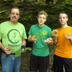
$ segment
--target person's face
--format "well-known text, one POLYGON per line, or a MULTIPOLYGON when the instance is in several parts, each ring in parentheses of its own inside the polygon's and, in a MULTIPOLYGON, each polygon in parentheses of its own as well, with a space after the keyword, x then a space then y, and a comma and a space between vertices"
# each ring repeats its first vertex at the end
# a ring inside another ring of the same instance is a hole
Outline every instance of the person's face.
POLYGON ((16 23, 18 20, 20 16, 19 14, 19 10, 15 8, 14 7, 11 11, 11 13, 9 14, 11 22, 16 23))
POLYGON ((46 15, 42 14, 43 15, 39 15, 38 18, 38 23, 41 25, 45 23, 46 21, 46 15))
POLYGON ((59 22, 60 22, 62 26, 66 24, 67 24, 68 19, 66 14, 60 14, 59 17, 59 22))

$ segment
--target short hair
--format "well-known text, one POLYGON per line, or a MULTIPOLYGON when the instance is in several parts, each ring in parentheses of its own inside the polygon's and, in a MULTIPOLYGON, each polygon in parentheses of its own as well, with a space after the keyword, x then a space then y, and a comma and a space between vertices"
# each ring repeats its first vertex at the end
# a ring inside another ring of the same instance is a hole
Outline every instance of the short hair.
POLYGON ((38 16, 44 14, 46 17, 47 19, 48 15, 45 11, 41 10, 43 11, 40 11, 38 12, 38 16))
POLYGON ((19 10, 19 14, 20 14, 20 10, 19 7, 15 6, 11 8, 10 12, 11 14, 12 9, 18 9, 19 10))
POLYGON ((68 17, 67 13, 63 12, 58 15, 62 14, 65 14, 67 18, 68 18, 68 17))

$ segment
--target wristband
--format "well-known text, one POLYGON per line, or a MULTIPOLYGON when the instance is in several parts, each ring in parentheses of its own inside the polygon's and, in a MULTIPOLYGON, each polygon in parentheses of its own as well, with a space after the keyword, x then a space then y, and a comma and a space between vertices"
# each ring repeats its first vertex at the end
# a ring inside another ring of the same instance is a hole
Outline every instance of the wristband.
POLYGON ((23 44, 21 47, 21 49, 25 49, 26 48, 23 44))

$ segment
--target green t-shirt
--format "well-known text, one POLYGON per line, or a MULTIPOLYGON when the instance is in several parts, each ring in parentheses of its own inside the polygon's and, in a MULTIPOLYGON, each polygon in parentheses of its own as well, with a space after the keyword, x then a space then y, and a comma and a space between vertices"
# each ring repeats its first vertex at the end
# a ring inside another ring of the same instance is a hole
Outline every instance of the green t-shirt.
POLYGON ((34 35, 37 40, 35 44, 35 42, 33 42, 33 47, 32 54, 38 56, 45 56, 49 55, 49 49, 48 44, 43 41, 50 37, 52 37, 51 32, 51 28, 50 28, 46 25, 42 26, 44 27, 39 27, 38 24, 34 24, 36 25, 32 25, 28 33, 30 35, 34 35))
POLYGON ((27 39, 26 32, 25 33, 25 28, 22 24, 18 22, 18 24, 14 25, 12 25, 8 22, 10 21, 7 21, 0 24, 0 41, 2 38, 2 43, 4 47, 9 46, 13 47, 11 49, 12 53, 15 53, 21 49, 22 42, 22 38, 27 39))

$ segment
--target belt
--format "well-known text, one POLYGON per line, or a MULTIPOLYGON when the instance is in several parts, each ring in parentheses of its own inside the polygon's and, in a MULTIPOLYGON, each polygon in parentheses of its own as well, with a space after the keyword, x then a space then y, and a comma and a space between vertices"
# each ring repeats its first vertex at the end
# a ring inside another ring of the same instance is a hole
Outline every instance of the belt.
MULTIPOLYGON (((8 55, 15 55, 15 53, 9 53, 11 54, 7 54, 8 55)), ((6 54, 4 51, 1 52, 5 54, 6 54)))

